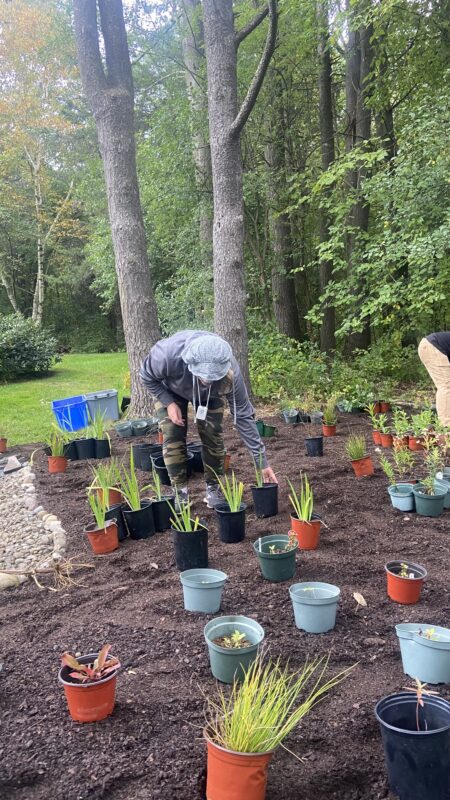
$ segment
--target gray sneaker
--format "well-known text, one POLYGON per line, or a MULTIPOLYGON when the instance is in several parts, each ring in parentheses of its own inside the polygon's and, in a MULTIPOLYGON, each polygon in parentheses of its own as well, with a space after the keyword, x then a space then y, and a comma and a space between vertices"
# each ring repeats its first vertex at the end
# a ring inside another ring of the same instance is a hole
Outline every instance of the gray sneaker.
POLYGON ((204 498, 204 502, 206 503, 208 508, 212 509, 219 505, 224 503, 225 499, 221 490, 217 484, 207 484, 206 490, 206 494, 204 498))
POLYGON ((176 490, 176 494, 174 502, 174 510, 178 513, 180 510, 180 503, 184 504, 189 501, 189 493, 187 487, 183 487, 180 489, 176 490))

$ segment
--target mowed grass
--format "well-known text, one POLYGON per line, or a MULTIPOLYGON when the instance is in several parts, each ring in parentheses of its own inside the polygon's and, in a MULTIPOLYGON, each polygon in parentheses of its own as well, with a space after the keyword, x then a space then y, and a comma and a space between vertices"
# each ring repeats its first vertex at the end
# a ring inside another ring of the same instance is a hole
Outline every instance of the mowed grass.
POLYGON ((51 401, 105 389, 117 389, 119 393, 119 406, 122 399, 124 378, 128 370, 127 353, 83 354, 65 354, 49 375, 40 378, 0 385, 0 435, 6 436, 10 445, 44 441, 55 419, 51 407, 51 401))

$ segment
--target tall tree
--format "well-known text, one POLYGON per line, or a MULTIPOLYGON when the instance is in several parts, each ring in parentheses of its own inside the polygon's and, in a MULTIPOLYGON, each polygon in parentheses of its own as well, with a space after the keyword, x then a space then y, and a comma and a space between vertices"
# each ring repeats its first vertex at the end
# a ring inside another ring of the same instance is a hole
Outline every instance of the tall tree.
POLYGON ((150 399, 138 379, 141 362, 151 346, 159 337, 160 333, 149 264, 137 176, 134 122, 134 88, 123 13, 122 0, 74 0, 74 15, 79 67, 86 96, 96 123, 100 150, 103 163, 123 325, 131 377, 131 414, 147 413, 150 399), (99 38, 100 32, 103 40, 104 62, 101 54, 99 38), (99 14, 100 31, 98 25, 97 10, 99 14))
POLYGON ((240 31, 235 31, 233 7, 233 0, 203 0, 206 57, 207 61, 209 125, 211 150, 214 208, 213 251, 215 314, 215 329, 231 344, 246 379, 249 384, 248 359, 248 341, 245 311, 246 297, 244 266, 244 226, 242 158, 240 148, 240 136, 254 106, 275 47, 277 26, 277 0, 268 0, 268 4, 240 31), (237 54, 239 45, 262 21, 269 14, 269 29, 261 58, 242 105, 238 106, 237 54))

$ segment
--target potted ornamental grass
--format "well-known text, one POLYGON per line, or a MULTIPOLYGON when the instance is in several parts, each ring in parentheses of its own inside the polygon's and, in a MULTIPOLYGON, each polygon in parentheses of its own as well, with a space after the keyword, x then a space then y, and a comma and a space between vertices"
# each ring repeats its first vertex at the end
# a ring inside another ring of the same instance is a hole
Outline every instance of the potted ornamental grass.
POLYGON ((350 460, 356 477, 362 477, 374 475, 374 467, 371 456, 367 454, 367 449, 364 435, 360 434, 351 434, 348 438, 345 444, 345 450, 350 460))
POLYGON ((424 460, 424 464, 426 471, 425 477, 421 479, 421 482, 413 487, 413 492, 415 500, 416 512, 420 515, 430 517, 439 517, 443 512, 448 488, 440 486, 436 483, 436 474, 442 467, 442 458, 441 453, 438 447, 432 445, 429 437, 424 439, 424 444, 427 448, 424 460))
POLYGON ((396 560, 388 562, 385 566, 387 581, 387 594, 393 601, 402 604, 410 605, 418 602, 427 572, 424 567, 413 562, 396 560))
POLYGON ((437 692, 432 691, 418 679, 415 679, 415 687, 386 697, 379 701, 374 709, 380 728, 390 789, 401 800, 447 800, 450 796, 450 703, 439 697, 437 692))
POLYGON ((287 477, 287 481, 290 489, 289 500, 293 509, 290 519, 292 532, 296 535, 298 542, 300 548, 304 550, 312 550, 317 548, 319 541, 320 534, 321 520, 318 515, 313 513, 314 501, 313 493, 306 474, 300 472, 300 486, 298 492, 287 477))
POLYGON ((391 448, 393 445, 393 437, 390 425, 386 414, 381 413, 378 418, 379 429, 380 435, 380 443, 383 448, 391 448))
POLYGON ((267 580, 275 582, 280 582, 291 579, 295 575, 296 561, 296 553, 298 549, 298 541, 295 533, 292 530, 289 535, 275 534, 259 537, 253 544, 253 548, 258 558, 262 576, 267 580))
POLYGON ((206 723, 204 734, 207 747, 207 777, 206 796, 212 800, 265 800, 269 764, 277 748, 284 747, 284 742, 316 705, 336 686, 348 676, 351 668, 343 671, 330 679, 324 680, 329 660, 317 659, 307 662, 298 670, 294 671, 277 660, 264 661, 259 655, 247 670, 240 684, 235 682, 230 693, 218 688, 216 696, 208 698, 205 711, 206 723))
POLYGON ((423 623, 403 623, 396 625, 396 633, 399 641, 404 672, 411 677, 416 677, 420 680, 432 684, 450 684, 450 629, 423 623))
POLYGON ((68 460, 64 452, 66 441, 65 434, 55 425, 53 425, 49 436, 47 440, 45 449, 48 455, 48 470, 49 474, 57 474, 64 473, 67 468, 68 460))
POLYGON ((99 721, 112 714, 115 703, 116 679, 121 665, 118 659, 110 654, 111 645, 104 645, 99 652, 76 658, 66 651, 61 658, 62 665, 58 677, 59 682, 63 685, 70 715, 75 722, 92 722, 99 721))
POLYGON ((152 505, 154 524, 156 532, 163 532, 171 528, 172 505, 176 497, 172 489, 166 494, 163 490, 163 484, 157 471, 153 468, 152 473, 152 482, 150 486, 152 493, 151 501, 152 505))
POLYGON ((91 466, 91 470, 93 478, 92 482, 89 488, 89 492, 93 492, 106 499, 107 507, 109 508, 114 505, 121 503, 123 499, 121 491, 119 487, 121 480, 121 474, 119 462, 112 457, 108 462, 95 466, 91 466))
POLYGON ((110 438, 105 425, 105 417, 106 411, 102 414, 99 409, 91 420, 90 427, 90 431, 94 440, 94 457, 98 459, 109 458, 111 455, 111 447, 110 438))
POLYGON ((97 554, 104 554, 109 553, 117 549, 119 545, 117 518, 107 519, 106 514, 108 506, 104 496, 90 493, 88 497, 89 504, 95 521, 85 528, 85 533, 90 543, 93 552, 97 554))
POLYGON ((177 504, 170 504, 171 512, 171 532, 175 553, 176 567, 182 572, 188 570, 208 567, 208 528, 201 523, 198 516, 193 518, 191 501, 177 497, 177 504))
POLYGON ((336 435, 337 416, 336 415, 336 401, 334 396, 331 396, 327 402, 323 411, 322 422, 322 432, 324 437, 331 437, 336 435))
POLYGON ((375 445, 381 445, 381 438, 379 418, 379 414, 381 413, 380 404, 378 403, 368 403, 364 410, 369 414, 372 427, 372 435, 373 441, 375 445))
POLYGON ((215 508, 218 521, 220 540, 225 543, 236 543, 242 541, 245 537, 245 516, 246 504, 242 502, 244 488, 244 484, 236 479, 234 471, 232 471, 230 476, 226 475, 222 478, 216 474, 217 481, 224 498, 224 503, 218 504, 215 508))
MULTIPOLYGON (((388 490, 393 508, 403 511, 413 511, 415 507, 413 491, 413 483, 399 482, 396 477, 396 467, 386 457, 382 455, 379 460, 380 465, 389 482, 388 490)), ((403 453, 407 454, 409 460, 412 456, 410 450, 400 450, 397 454, 403 453)))
POLYGON ((256 482, 251 487, 252 494, 255 512, 258 518, 266 518, 276 516, 278 512, 278 483, 264 483, 263 476, 262 455, 259 456, 259 467, 254 460, 254 465, 256 482))
POLYGON ((151 500, 141 499, 141 494, 150 487, 147 486, 140 489, 135 469, 133 451, 130 450, 129 470, 123 465, 121 471, 120 490, 126 505, 123 509, 123 516, 131 539, 145 539, 154 535, 155 531, 152 506, 151 500))
POLYGON ((206 624, 204 631, 204 636, 208 648, 211 670, 214 677, 224 683, 231 684, 235 681, 242 681, 246 671, 257 656, 259 647, 264 638, 264 630, 259 623, 252 619, 241 615, 230 615, 215 618, 206 624))

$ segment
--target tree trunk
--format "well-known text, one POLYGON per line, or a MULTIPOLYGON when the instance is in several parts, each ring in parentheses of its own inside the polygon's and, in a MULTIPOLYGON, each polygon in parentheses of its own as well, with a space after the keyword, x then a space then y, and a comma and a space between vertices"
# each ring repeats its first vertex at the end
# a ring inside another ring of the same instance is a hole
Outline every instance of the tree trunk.
MULTIPOLYGON (((328 0, 318 0, 317 7, 317 19, 319 31, 318 53, 319 59, 319 111, 321 142, 321 161, 322 169, 325 173, 334 162, 335 152, 332 89, 332 66, 330 48, 328 22, 328 0)), ((320 342, 321 350, 328 354, 335 350, 335 310, 328 299, 325 304, 323 310, 323 318, 320 331, 320 342)), ((322 258, 319 265, 320 290, 323 294, 332 279, 332 261, 322 258)), ((330 223, 328 213, 325 208, 320 208, 319 226, 320 242, 326 244, 329 239, 329 227, 330 223)))
POLYGON ((213 245, 214 290, 215 304, 215 330, 229 342, 239 363, 246 383, 250 388, 248 362, 248 341, 245 312, 246 294, 243 257, 244 237, 243 175, 240 145, 240 134, 256 101, 275 45, 276 31, 276 0, 269 0, 270 18, 269 32, 261 60, 242 106, 238 111, 237 76, 237 47, 243 37, 234 32, 233 0, 203 0, 206 56, 207 60, 209 124, 211 151, 214 209, 213 245))
POLYGON ((202 86, 201 74, 204 42, 203 25, 199 17, 201 6, 200 0, 182 0, 183 20, 182 50, 185 67, 185 74, 187 90, 191 114, 191 131, 195 176, 199 199, 199 235, 203 264, 208 270, 212 265, 213 235, 211 155, 204 127, 207 119, 207 108, 206 87, 202 86))
POLYGON ((147 414, 150 408, 150 397, 140 382, 139 373, 142 360, 160 336, 160 332, 148 258, 137 175, 134 130, 134 90, 121 0, 74 0, 74 15, 79 67, 87 99, 96 123, 100 150, 103 163, 123 325, 131 378, 131 401, 130 412, 133 416, 147 414), (99 9, 101 32, 104 45, 106 70, 103 65, 99 43, 99 31, 97 25, 97 4, 99 9))
POLYGON ((43 203, 41 185, 41 162, 39 154, 34 159, 30 152, 25 148, 26 155, 30 168, 33 181, 36 221, 36 248, 37 266, 35 290, 34 289, 32 312, 32 319, 36 324, 41 325, 42 323, 44 299, 44 253, 42 223, 42 209, 43 203))

